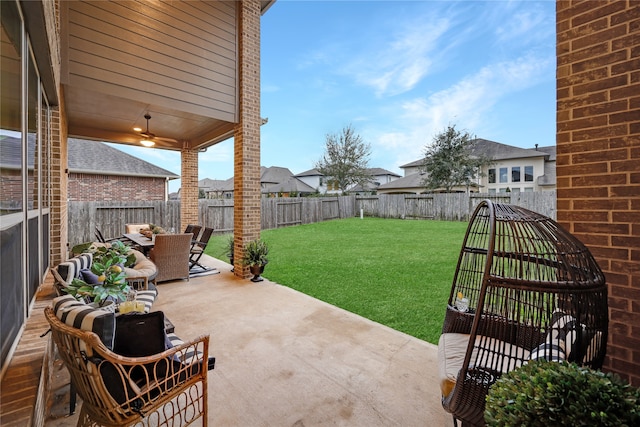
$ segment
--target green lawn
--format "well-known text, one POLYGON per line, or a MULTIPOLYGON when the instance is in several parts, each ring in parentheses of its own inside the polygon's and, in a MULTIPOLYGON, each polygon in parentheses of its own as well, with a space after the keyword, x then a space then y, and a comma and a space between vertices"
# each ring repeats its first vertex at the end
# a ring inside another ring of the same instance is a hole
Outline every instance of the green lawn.
MULTIPOLYGON (((437 343, 456 264, 467 223, 423 220, 405 220, 370 218, 353 218, 263 231, 261 236, 270 246, 269 263, 265 269, 264 277, 403 332, 432 343, 437 343)), ((226 261, 225 246, 229 235, 212 237, 205 253, 226 261)))

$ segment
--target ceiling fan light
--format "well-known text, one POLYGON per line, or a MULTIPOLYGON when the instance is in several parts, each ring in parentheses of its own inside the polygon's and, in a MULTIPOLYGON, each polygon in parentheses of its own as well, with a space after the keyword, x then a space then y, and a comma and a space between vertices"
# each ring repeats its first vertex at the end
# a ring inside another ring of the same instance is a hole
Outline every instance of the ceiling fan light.
POLYGON ((155 142, 151 140, 145 139, 144 139, 140 141, 141 144, 146 147, 151 147, 155 145, 155 142))

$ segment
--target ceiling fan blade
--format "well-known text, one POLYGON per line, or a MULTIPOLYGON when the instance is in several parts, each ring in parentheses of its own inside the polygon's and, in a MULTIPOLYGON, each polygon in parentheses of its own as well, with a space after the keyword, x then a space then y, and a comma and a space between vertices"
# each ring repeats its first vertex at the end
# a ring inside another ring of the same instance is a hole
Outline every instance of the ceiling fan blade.
POLYGON ((157 140, 167 142, 176 143, 180 142, 176 139, 167 137, 156 137, 158 136, 154 137, 154 140, 157 140))

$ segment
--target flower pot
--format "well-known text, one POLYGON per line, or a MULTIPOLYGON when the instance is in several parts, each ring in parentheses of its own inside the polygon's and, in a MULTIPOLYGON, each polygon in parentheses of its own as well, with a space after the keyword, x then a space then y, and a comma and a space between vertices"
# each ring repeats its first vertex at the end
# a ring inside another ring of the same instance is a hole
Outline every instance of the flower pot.
POLYGON ((265 263, 261 265, 253 265, 249 266, 251 274, 255 275, 254 276, 251 280, 253 282, 259 282, 265 280, 260 276, 263 272, 265 267, 265 263))

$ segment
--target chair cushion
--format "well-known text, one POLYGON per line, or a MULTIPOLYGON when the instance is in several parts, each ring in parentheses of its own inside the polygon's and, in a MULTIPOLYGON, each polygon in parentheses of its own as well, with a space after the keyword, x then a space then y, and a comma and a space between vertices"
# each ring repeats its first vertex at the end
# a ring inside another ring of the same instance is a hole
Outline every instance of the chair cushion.
POLYGON ((565 355, 565 360, 570 361, 581 361, 594 335, 587 333, 587 328, 574 317, 564 312, 560 309, 556 309, 552 314, 549 329, 545 339, 545 343, 556 345, 561 348, 565 355))
POLYGON ((59 264, 56 268, 59 275, 64 281, 63 286, 69 286, 74 278, 81 278, 81 270, 90 268, 92 264, 92 253, 83 253, 59 264))
POLYGON ((558 362, 566 360, 566 354, 563 346, 555 344, 548 342, 544 342, 531 351, 530 360, 542 360, 553 361, 558 362))
POLYGON ((95 332, 107 348, 112 349, 114 340, 115 328, 115 313, 104 310, 97 309, 77 300, 72 295, 64 295, 53 299, 53 309, 56 316, 65 324, 85 331, 95 332))
POLYGON ((126 277, 146 277, 152 279, 157 273, 157 268, 154 262, 144 256, 141 252, 136 250, 132 250, 136 258, 136 264, 132 267, 125 267, 124 270, 126 277))
MULTIPOLYGON (((487 368, 504 373, 512 370, 522 365, 524 361, 529 360, 530 352, 525 349, 501 340, 476 335, 475 345, 470 360, 470 365, 487 368), (478 360, 478 349, 479 345, 490 350, 482 353, 482 357, 478 360)), ((438 362, 440 385, 442 396, 447 397, 455 386, 458 374, 462 367, 469 342, 469 334, 445 333, 440 336, 438 347, 438 362)))
POLYGON ((152 307, 157 296, 157 292, 154 288, 154 290, 145 290, 137 291, 136 294, 135 300, 144 302, 145 306, 145 313, 149 313, 152 307))

